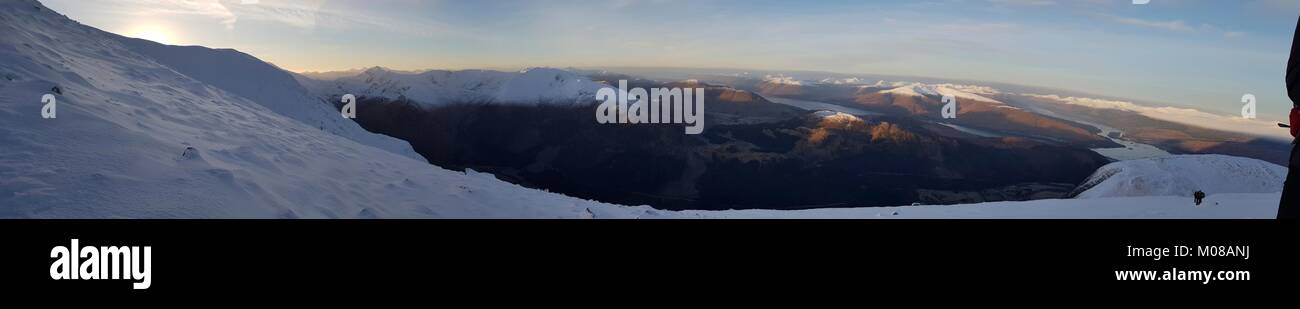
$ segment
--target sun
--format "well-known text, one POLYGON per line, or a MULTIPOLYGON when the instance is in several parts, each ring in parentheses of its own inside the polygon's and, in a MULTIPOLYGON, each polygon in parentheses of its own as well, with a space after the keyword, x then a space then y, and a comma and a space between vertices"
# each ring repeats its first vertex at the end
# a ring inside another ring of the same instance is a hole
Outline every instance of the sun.
POLYGON ((171 45, 177 44, 175 35, 166 27, 155 25, 141 25, 135 27, 125 35, 126 36, 143 39, 159 43, 171 45))

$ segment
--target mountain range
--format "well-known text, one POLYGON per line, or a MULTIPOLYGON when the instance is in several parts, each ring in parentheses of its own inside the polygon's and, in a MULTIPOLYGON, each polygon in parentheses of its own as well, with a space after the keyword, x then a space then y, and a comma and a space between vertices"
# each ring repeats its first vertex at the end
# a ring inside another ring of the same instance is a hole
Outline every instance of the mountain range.
MULTIPOLYGON (((1089 121, 1039 112, 1041 105, 979 88, 920 83, 853 85, 854 81, 775 83, 764 78, 721 77, 665 81, 616 73, 540 68, 516 72, 460 71, 400 72, 376 68, 347 73, 294 74, 239 51, 192 46, 171 46, 116 35, 80 24, 31 0, 0 1, 0 161, 0 218, 384 218, 401 217, 512 218, 893 217, 963 216, 1053 217, 1043 209, 1058 209, 1060 216, 1121 217, 1157 213, 1175 217, 1260 217, 1274 203, 1277 165, 1238 157, 1171 157, 1172 165, 1209 170, 1192 176, 1221 178, 1220 182, 1167 181, 1172 189, 1117 193, 1136 178, 1186 179, 1181 169, 1145 168, 1141 160, 1116 162, 1093 149, 1121 145, 1126 135, 1113 136, 1089 121), (710 121, 704 135, 688 137, 672 126, 607 126, 594 123, 591 95, 617 78, 643 87, 705 87, 710 121), (1221 186, 1210 200, 1239 208, 1184 209, 1177 194, 1194 186, 1221 186), (941 94, 954 94, 962 104, 956 121, 935 117, 941 94), (971 205, 968 212, 926 207, 826 209, 868 206, 933 205, 1024 200, 1041 201, 971 205), (340 117, 337 97, 351 93, 361 99, 356 120, 340 117), (810 110, 785 98, 863 111, 852 113, 810 110), (45 95, 56 98, 57 118, 42 118, 45 95), (1072 196, 1101 198, 1109 205, 1143 205, 1129 210, 1089 203, 1072 196), (1232 173, 1248 165, 1257 173, 1232 173), (1222 183, 1255 184, 1240 189, 1222 183)), ((1273 146, 1249 138, 1218 151, 1267 157, 1273 146)), ((1138 135, 1156 147, 1175 149, 1152 134, 1138 135)), ((1109 125, 1132 135, 1131 125, 1109 125)))

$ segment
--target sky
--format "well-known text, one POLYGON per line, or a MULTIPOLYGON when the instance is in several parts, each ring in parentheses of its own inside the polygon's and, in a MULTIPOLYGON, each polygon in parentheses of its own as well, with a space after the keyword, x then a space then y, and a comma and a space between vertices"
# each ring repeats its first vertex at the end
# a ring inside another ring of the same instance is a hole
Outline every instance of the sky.
POLYGON ((516 69, 530 67, 670 67, 824 71, 841 73, 915 76, 1010 83, 1072 90, 1108 96, 1191 107, 1224 114, 1239 113, 1243 94, 1256 95, 1261 119, 1282 119, 1291 106, 1283 87, 1285 66, 1300 10, 1300 0, 1153 0, 1140 6, 1129 0, 923 0, 873 1, 677 0, 545 1, 523 0, 42 0, 46 5, 78 21, 111 32, 174 44, 237 49, 292 71, 330 71, 382 66, 395 69, 516 69))

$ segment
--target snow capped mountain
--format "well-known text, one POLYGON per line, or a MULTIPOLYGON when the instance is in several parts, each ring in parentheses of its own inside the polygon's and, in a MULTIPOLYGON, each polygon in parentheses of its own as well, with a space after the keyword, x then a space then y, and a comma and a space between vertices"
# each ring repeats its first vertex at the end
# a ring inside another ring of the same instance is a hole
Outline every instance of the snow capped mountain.
POLYGON ((311 80, 307 78, 299 78, 304 84, 308 84, 311 92, 323 97, 351 94, 358 96, 389 98, 393 100, 404 98, 432 106, 453 103, 485 103, 520 104, 589 102, 593 100, 596 92, 607 85, 595 82, 569 71, 546 68, 536 68, 515 72, 505 72, 481 70, 448 71, 438 70, 415 73, 395 71, 377 67, 363 71, 358 75, 343 77, 332 80, 311 80))
POLYGON ((842 122, 862 122, 862 119, 854 115, 842 112, 836 111, 825 110, 821 111, 813 112, 812 116, 822 120, 842 122))
MULTIPOLYGON (((0 1, 0 146, 0 218, 829 218, 1245 218, 1270 217, 1275 211, 1282 167, 1253 160, 1222 156, 1177 157, 1109 165, 1091 179, 1082 199, 983 204, 958 207, 935 206, 777 211, 659 211, 646 206, 626 207, 573 198, 508 184, 487 173, 448 171, 414 158, 406 142, 367 132, 342 117, 331 103, 318 100, 320 93, 348 93, 396 98, 403 96, 429 104, 470 101, 531 102, 580 98, 604 86, 559 69, 534 69, 516 73, 487 71, 433 71, 409 74, 375 68, 337 81, 305 80, 238 51, 169 46, 121 37, 79 24, 31 0, 0 1), (1190 189, 1204 189, 1213 205, 1194 209, 1183 197, 1190 189), (56 98, 57 118, 43 119, 41 113, 45 94, 56 98)), ((814 115, 830 119, 858 119, 850 114, 825 112, 814 115)), ((950 87, 932 89, 939 94, 954 90, 972 94, 988 94, 970 89, 950 87)))
POLYGON ((884 93, 917 97, 941 97, 947 95, 962 99, 967 99, 1001 104, 1001 102, 984 96, 987 95, 996 95, 1000 93, 993 88, 978 86, 946 84, 939 84, 935 85, 931 84, 915 83, 887 90, 881 92, 884 93))
MULTIPOLYGON (((850 77, 846 78, 827 78, 820 81, 820 83, 826 84, 841 85, 862 85, 867 83, 867 80, 854 77, 850 77)), ((876 83, 883 83, 883 81, 879 81, 876 83)))
POLYGON ((807 83, 807 82, 793 78, 793 77, 782 75, 766 75, 763 81, 770 84, 785 85, 797 86, 801 86, 807 83))
POLYGON ((1096 198, 1148 196, 1191 196, 1193 192, 1202 191, 1210 195, 1229 193, 1281 193, 1287 171, 1285 167, 1255 159, 1218 155, 1180 155, 1166 157, 1116 162, 1101 168, 1077 189, 1078 197, 1083 199, 1096 198))

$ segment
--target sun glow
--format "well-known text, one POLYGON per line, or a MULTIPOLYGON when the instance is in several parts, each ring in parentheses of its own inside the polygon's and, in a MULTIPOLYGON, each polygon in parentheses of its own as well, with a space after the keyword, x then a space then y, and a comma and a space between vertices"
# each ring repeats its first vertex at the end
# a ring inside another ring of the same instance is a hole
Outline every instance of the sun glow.
POLYGON ((155 25, 141 25, 135 27, 126 34, 126 36, 148 40, 164 44, 173 45, 178 44, 175 35, 166 27, 155 25))

